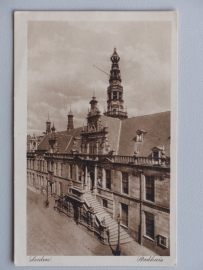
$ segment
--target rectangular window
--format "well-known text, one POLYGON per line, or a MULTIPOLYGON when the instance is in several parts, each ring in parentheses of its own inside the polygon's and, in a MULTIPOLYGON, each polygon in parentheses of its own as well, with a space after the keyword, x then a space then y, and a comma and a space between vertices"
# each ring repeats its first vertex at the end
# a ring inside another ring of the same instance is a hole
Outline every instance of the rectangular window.
POLYGON ((160 246, 167 248, 168 248, 168 238, 162 235, 159 235, 159 239, 158 237, 159 241, 158 242, 160 246))
POLYGON ((62 178, 63 170, 63 163, 61 163, 61 166, 60 175, 62 178))
POLYGON ((80 170, 78 173, 78 181, 82 182, 81 181, 82 177, 81 178, 82 172, 80 170))
POLYGON ((122 193, 128 194, 128 173, 124 172, 122 172, 122 193))
POLYGON ((62 196, 62 183, 59 182, 59 194, 57 195, 62 196))
POLYGON ((70 164, 70 179, 74 178, 73 177, 73 166, 74 165, 70 164))
POLYGON ((121 224, 127 226, 128 228, 128 205, 124 204, 121 204, 121 224))
POLYGON ((149 238, 154 239, 154 215, 150 213, 146 212, 145 213, 145 228, 146 228, 145 232, 146 236, 151 237, 149 238))
POLYGON ((103 202, 103 206, 104 208, 108 208, 108 201, 104 199, 102 200, 103 202))
POLYGON ((146 176, 145 186, 146 190, 146 200, 148 200, 154 202, 154 176, 146 176))
POLYGON ((43 162, 43 169, 42 169, 44 173, 44 160, 43 162))
POLYGON ((156 160, 158 160, 159 156, 159 152, 155 151, 157 152, 153 152, 153 158, 156 160))
POLYGON ((58 175, 58 163, 56 161, 56 170, 55 174, 58 175))
POLYGON ((106 170, 106 187, 107 189, 111 189, 111 171, 110 170, 106 170))
POLYGON ((39 160, 37 160, 37 169, 39 172, 39 160))

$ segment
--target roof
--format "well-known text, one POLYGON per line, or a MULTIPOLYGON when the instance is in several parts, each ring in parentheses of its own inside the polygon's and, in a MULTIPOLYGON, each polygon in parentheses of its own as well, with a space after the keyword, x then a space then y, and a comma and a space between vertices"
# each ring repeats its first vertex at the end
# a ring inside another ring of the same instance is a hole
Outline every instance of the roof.
POLYGON ((159 147, 164 145, 165 149, 166 156, 170 156, 170 111, 166 112, 153 114, 135 117, 122 120, 119 146, 118 155, 130 156, 134 155, 134 151, 138 149, 138 155, 144 157, 150 156, 151 152, 151 149, 155 147, 159 147), (143 141, 135 143, 135 139, 137 130, 143 130, 147 132, 143 136, 143 141))
MULTIPOLYGON (((82 129, 82 127, 80 127, 67 131, 69 130, 64 131, 56 132, 57 144, 57 148, 58 152, 66 152, 70 153, 73 147, 74 137, 76 137, 80 136, 82 129)), ((51 135, 52 134, 47 134, 39 145, 38 148, 38 150, 48 150, 49 148, 49 139, 51 135)))
MULTIPOLYGON (((122 120, 102 115, 101 119, 103 126, 108 126, 108 140, 111 150, 114 150, 116 155, 131 156, 137 152, 138 156, 145 157, 149 157, 152 153, 152 149, 156 147, 163 149, 163 145, 164 147, 166 156, 170 156, 170 112, 163 112, 154 114, 135 117, 130 118, 122 120), (136 142, 137 130, 142 131, 143 140, 140 142, 136 142)), ((62 152, 71 153, 71 150, 74 149, 79 150, 81 142, 81 133, 83 129, 82 127, 78 127, 71 130, 61 131, 56 133, 57 141, 57 146, 58 152, 62 152)), ((38 150, 49 150, 49 140, 50 134, 47 134, 38 146, 38 150)))

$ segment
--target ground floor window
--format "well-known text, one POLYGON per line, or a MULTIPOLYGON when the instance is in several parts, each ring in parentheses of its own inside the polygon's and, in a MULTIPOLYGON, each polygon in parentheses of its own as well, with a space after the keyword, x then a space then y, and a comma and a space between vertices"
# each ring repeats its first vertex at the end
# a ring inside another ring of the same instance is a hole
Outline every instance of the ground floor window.
POLYGON ((106 170, 106 187, 107 189, 111 189, 111 171, 110 170, 106 170))
POLYGON ((146 236, 151 237, 149 238, 154 239, 154 215, 151 213, 145 212, 145 232, 146 236))
POLYGON ((102 200, 103 202, 103 206, 104 208, 108 208, 108 201, 104 199, 102 200))
POLYGON ((62 183, 59 182, 59 194, 57 195, 62 196, 62 183))
POLYGON ((128 228, 128 205, 124 204, 121 204, 121 224, 127 226, 128 228))

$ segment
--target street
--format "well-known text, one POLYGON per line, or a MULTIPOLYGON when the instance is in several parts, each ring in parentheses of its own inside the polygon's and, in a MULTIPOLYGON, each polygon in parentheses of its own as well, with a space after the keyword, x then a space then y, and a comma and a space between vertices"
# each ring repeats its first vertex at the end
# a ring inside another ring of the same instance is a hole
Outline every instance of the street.
MULTIPOLYGON (((36 255, 67 256, 107 256, 113 256, 112 252, 109 246, 103 245, 100 241, 89 234, 76 225, 74 221, 61 215, 53 209, 54 203, 54 199, 49 197, 49 208, 45 208, 44 203, 46 199, 46 196, 35 193, 27 188, 27 255, 32 256, 36 255)), ((157 255, 134 241, 131 242, 123 245, 121 255, 147 255, 157 255)))

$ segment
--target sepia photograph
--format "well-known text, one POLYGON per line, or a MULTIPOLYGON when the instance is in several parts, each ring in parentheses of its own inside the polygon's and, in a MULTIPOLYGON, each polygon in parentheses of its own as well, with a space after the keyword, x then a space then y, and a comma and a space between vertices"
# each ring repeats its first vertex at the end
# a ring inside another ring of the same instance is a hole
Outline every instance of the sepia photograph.
POLYGON ((22 214, 22 222, 25 229, 24 240, 20 239, 20 219, 16 224, 16 251, 21 241, 26 254, 20 255, 28 265, 51 265, 55 258, 64 258, 60 265, 70 265, 66 258, 75 258, 74 264, 78 265, 76 256, 93 256, 97 265, 117 265, 114 260, 119 258, 120 265, 175 265, 176 261, 176 145, 177 105, 177 12, 20 12, 15 14, 15 54, 16 64, 15 68, 16 82, 16 108, 22 106, 23 113, 18 111, 15 124, 23 145, 21 168, 15 175, 21 172, 21 189, 15 189, 16 198, 22 198, 24 212, 20 210, 18 217, 22 214), (102 262, 102 257, 96 262, 97 256, 103 256, 108 261, 102 262), (25 43, 24 49, 19 45, 25 43), (128 263, 125 259, 130 258, 128 263))

